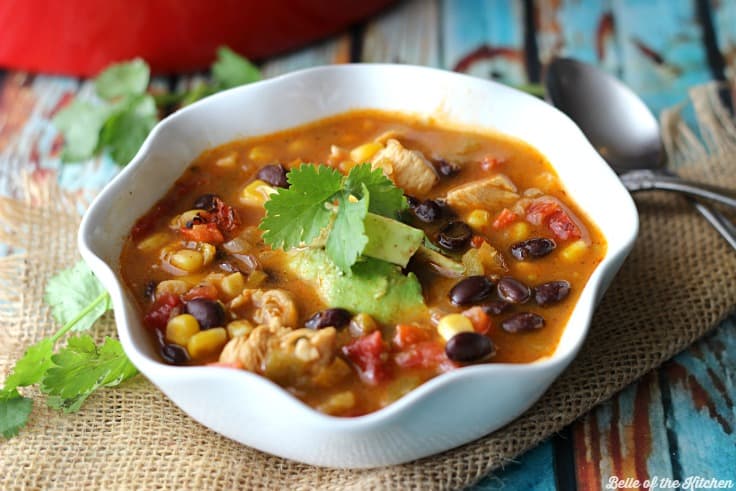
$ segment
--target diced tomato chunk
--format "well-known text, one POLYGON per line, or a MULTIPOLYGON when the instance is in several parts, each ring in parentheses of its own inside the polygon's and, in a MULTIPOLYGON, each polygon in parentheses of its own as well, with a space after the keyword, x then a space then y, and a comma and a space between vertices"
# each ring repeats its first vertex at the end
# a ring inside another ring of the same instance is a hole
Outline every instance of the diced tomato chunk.
POLYGON ((393 339, 393 344, 402 349, 419 342, 428 340, 430 338, 430 334, 427 330, 420 327, 409 324, 398 324, 396 327, 396 332, 393 339))
POLYGON ((504 228, 517 220, 518 216, 514 212, 507 208, 504 208, 499 214, 492 224, 493 228, 499 230, 504 228))
POLYGON ((388 355, 387 348, 383 341, 382 336, 380 331, 374 331, 373 333, 359 338, 344 346, 342 350, 345 356, 355 365, 362 380, 367 384, 374 385, 382 381, 387 380, 390 374, 388 364, 387 366, 388 355))
POLYGON ((480 306, 475 306, 462 312, 462 314, 470 320, 473 325, 474 330, 479 333, 484 334, 488 333, 492 326, 491 319, 480 306))
POLYGON ((203 223, 199 224, 193 224, 191 228, 183 227, 180 230, 181 234, 187 239, 198 242, 207 242, 214 245, 220 244, 224 242, 224 236, 215 223, 203 223))
POLYGON ((217 208, 213 213, 214 221, 220 230, 225 233, 233 233, 240 225, 240 220, 236 210, 232 207, 226 204, 221 200, 217 199, 217 208))
POLYGON ((550 216, 548 223, 548 227, 560 240, 577 239, 581 238, 581 233, 578 227, 572 219, 563 210, 559 210, 550 216))
POLYGON ((161 330, 165 329, 173 311, 183 303, 177 294, 165 293, 158 297, 149 311, 144 318, 144 325, 150 329, 157 329, 161 330))
POLYGON ((181 297, 183 301, 187 301, 199 298, 203 298, 212 300, 216 300, 218 296, 218 292, 217 288, 213 285, 208 283, 204 283, 206 284, 199 285, 192 288, 184 294, 181 297))
POLYGON ((498 169, 504 162, 504 160, 494 156, 488 155, 483 160, 481 163, 482 170, 487 171, 493 171, 498 169))
POLYGON ((482 237, 483 236, 475 235, 471 238, 471 246, 476 249, 480 248, 486 240, 482 237))
POLYGON ((526 218, 532 225, 545 225, 561 240, 578 239, 583 235, 577 225, 559 203, 551 200, 536 200, 529 205, 526 211, 526 218))
POLYGON ((448 360, 442 345, 435 341, 423 341, 412 345, 405 350, 398 353, 394 356, 394 361, 399 367, 406 368, 423 368, 427 369, 436 368, 448 360))

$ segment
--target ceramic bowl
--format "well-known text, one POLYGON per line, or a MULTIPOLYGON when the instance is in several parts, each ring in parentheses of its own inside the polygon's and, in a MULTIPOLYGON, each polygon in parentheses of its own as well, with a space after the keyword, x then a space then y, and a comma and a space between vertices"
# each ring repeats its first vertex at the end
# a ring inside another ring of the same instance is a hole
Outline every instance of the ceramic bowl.
POLYGON ((149 380, 192 418, 219 433, 258 450, 314 465, 348 468, 373 467, 406 462, 453 448, 485 435, 505 425, 528 409, 572 361, 585 339, 593 310, 633 245, 638 227, 638 216, 631 197, 574 123, 559 111, 536 98, 497 83, 435 69, 401 65, 341 65, 309 69, 220 93, 174 113, 155 127, 132 162, 100 193, 85 215, 79 233, 80 252, 112 296, 119 337, 129 358, 149 380), (350 418, 331 417, 314 410, 265 378, 245 371, 214 367, 180 367, 163 364, 141 322, 132 294, 124 286, 118 270, 122 243, 137 218, 144 214, 166 191, 201 151, 235 139, 270 133, 357 108, 371 108, 430 116, 440 121, 495 131, 527 141, 547 157, 558 173, 570 195, 600 228, 608 243, 608 251, 583 290, 554 354, 529 364, 487 364, 465 367, 436 377, 385 408, 371 414, 350 418))

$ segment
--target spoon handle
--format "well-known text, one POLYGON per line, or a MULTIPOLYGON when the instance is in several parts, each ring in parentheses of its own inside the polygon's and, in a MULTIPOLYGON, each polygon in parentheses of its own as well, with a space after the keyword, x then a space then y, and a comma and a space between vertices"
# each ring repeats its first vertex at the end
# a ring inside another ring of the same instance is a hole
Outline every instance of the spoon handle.
POLYGON ((721 213, 699 202, 692 200, 695 208, 721 235, 731 246, 736 251, 736 226, 725 216, 721 213))
POLYGON ((675 175, 649 170, 635 170, 624 173, 620 177, 627 189, 632 192, 651 190, 662 190, 682 193, 690 196, 713 201, 723 204, 730 207, 736 208, 736 191, 721 187, 689 181, 681 178, 675 175))

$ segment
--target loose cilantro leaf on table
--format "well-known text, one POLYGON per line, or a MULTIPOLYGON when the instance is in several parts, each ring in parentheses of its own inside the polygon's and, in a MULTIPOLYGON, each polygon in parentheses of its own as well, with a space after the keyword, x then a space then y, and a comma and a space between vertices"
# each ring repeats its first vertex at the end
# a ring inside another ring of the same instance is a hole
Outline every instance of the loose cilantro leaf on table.
POLYGON ((0 393, 0 433, 6 439, 17 435, 20 429, 25 426, 32 409, 32 399, 21 396, 16 389, 8 390, 3 389, 0 393))
POLYGON ((51 308, 53 317, 63 325, 55 334, 32 345, 16 363, 0 391, 0 432, 6 439, 14 436, 26 424, 32 408, 32 399, 22 396, 16 388, 41 383, 42 389, 48 396, 47 403, 52 407, 69 412, 76 411, 91 393, 98 388, 114 386, 135 375, 137 371, 125 356, 118 341, 109 339, 100 347, 96 346, 89 335, 70 339, 67 346, 54 355, 54 345, 71 330, 89 330, 99 318, 111 308, 109 295, 85 263, 81 261, 72 267, 60 272, 47 282, 44 298, 51 308))
POLYGON ((212 67, 212 81, 197 84, 185 91, 173 93, 161 93, 154 96, 146 93, 150 79, 150 69, 144 60, 137 59, 112 65, 98 75, 94 81, 98 101, 84 101, 76 100, 59 112, 52 121, 63 135, 65 143, 62 153, 62 161, 73 162, 85 160, 103 151, 107 151, 113 160, 120 165, 125 165, 133 158, 145 139, 159 119, 159 112, 165 112, 175 105, 186 105, 219 91, 259 80, 261 76, 260 71, 249 61, 226 47, 222 47, 217 50, 218 57, 212 67))
POLYGON ((110 309, 110 300, 104 288, 84 261, 80 261, 69 269, 63 270, 47 281, 44 297, 45 302, 50 306, 53 317, 62 325, 72 322, 84 309, 94 303, 100 296, 104 296, 103 300, 96 303, 93 308, 80 319, 73 323, 73 330, 82 331, 89 329, 95 323, 97 319, 110 309))
POLYGON ((258 227, 264 231, 263 240, 272 247, 288 249, 312 244, 315 239, 326 235, 325 250, 332 261, 344 272, 350 274, 351 268, 358 260, 369 242, 365 222, 369 212, 393 219, 406 207, 406 201, 401 190, 394 185, 379 169, 371 170, 370 164, 364 164, 353 167, 347 177, 326 166, 304 164, 288 172, 287 178, 291 187, 278 189, 265 204, 266 215, 258 227))
POLYGON ((41 385, 41 390, 50 397, 50 405, 57 409, 62 409, 66 412, 75 412, 91 393, 99 388, 116 386, 138 373, 123 351, 119 341, 107 338, 102 346, 98 347, 90 335, 83 336, 70 338, 65 348, 51 358, 53 364, 46 372, 41 385))
POLYGON ((218 58, 212 66, 212 75, 220 90, 231 88, 261 80, 261 74, 259 69, 249 61, 228 48, 223 46, 217 49, 217 54, 218 58))
POLYGON ((142 94, 146 91, 149 83, 150 74, 150 70, 146 62, 141 59, 137 58, 128 62, 114 64, 102 72, 95 80, 95 88, 96 92, 101 98, 109 101, 128 96, 142 94))

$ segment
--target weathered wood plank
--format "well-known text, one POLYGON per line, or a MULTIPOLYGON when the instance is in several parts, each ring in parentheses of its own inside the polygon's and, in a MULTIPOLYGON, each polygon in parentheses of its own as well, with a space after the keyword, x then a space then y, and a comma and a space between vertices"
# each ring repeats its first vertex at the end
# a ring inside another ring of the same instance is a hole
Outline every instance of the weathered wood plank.
POLYGON ((524 61, 524 15, 522 2, 508 2, 504 0, 466 0, 464 1, 443 1, 442 6, 442 14, 443 58, 445 67, 485 78, 492 78, 514 85, 524 84, 529 82, 524 61))
POLYGON ((707 478, 730 479, 736 482, 736 408, 734 404, 736 397, 736 319, 731 316, 719 329, 667 364, 662 369, 668 381, 672 409, 666 424, 671 428, 679 458, 680 477, 699 476, 707 478))
POLYGON ((400 4, 387 12, 372 22, 366 25, 363 38, 363 47, 361 55, 361 62, 404 63, 440 67, 440 61, 438 24, 439 9, 437 0, 411 0, 400 4))
POLYGON ((507 490, 552 491, 556 489, 553 467, 554 449, 550 440, 546 440, 536 447, 523 455, 519 462, 512 464, 501 471, 480 481, 472 490, 477 491, 486 491, 502 489, 507 490))
POLYGON ((635 479, 643 482, 653 476, 671 476, 671 464, 669 459, 667 435, 657 373, 651 372, 616 396, 601 405, 575 423, 573 427, 578 488, 582 490, 606 489, 612 479, 635 479))
POLYGON ((571 0, 558 1, 552 0, 541 0, 536 3, 538 10, 539 24, 537 35, 541 62, 544 66, 557 56, 572 57, 589 63, 596 64, 613 73, 617 73, 620 67, 620 55, 614 34, 614 21, 612 11, 612 0, 603 0, 583 2, 571 0))
POLYGON ((710 76, 702 44, 702 35, 692 0, 615 0, 612 5, 616 36, 622 58, 622 77, 646 102, 655 113, 685 98, 689 87, 709 80, 710 76))
POLYGON ((730 1, 711 1, 710 3, 719 47, 727 66, 727 77, 733 80, 736 76, 736 2, 730 1))
POLYGON ((263 64, 261 68, 264 78, 269 78, 293 71, 316 66, 337 63, 348 63, 350 60, 350 34, 343 34, 312 45, 308 48, 270 59, 263 64))

